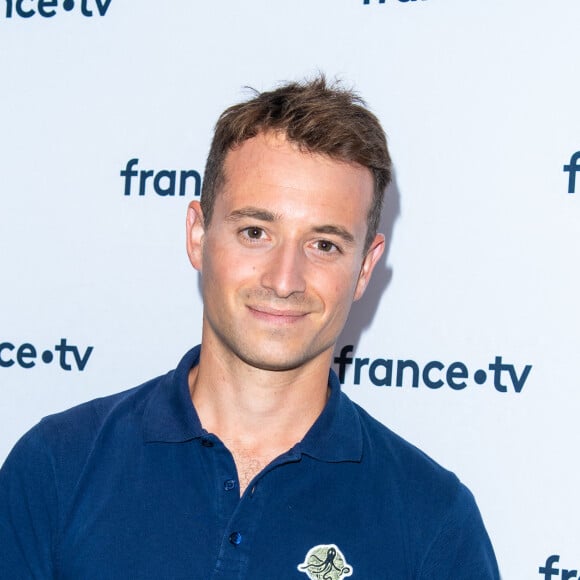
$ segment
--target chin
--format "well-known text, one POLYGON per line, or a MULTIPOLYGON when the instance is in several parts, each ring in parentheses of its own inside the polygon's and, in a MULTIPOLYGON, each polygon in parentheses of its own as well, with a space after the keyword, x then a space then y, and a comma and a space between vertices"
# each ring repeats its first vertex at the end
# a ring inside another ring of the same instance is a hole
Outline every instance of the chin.
POLYGON ((254 350, 250 352, 246 351, 238 355, 245 363, 253 367, 261 370, 279 372, 290 371, 306 365, 327 349, 316 349, 305 351, 291 351, 290 349, 281 347, 281 352, 274 352, 270 350, 259 352, 254 350))

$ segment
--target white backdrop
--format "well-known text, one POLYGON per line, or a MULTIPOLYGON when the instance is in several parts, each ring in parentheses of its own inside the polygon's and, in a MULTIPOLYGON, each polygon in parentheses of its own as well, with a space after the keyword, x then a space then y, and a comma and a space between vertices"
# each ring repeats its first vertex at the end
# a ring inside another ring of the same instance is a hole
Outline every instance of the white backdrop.
POLYGON ((322 71, 356 86, 386 127, 396 172, 383 225, 392 244, 364 302, 356 305, 336 352, 352 344, 351 358, 368 359, 368 365, 347 364, 344 389, 374 415, 456 473, 474 491, 498 554, 503 580, 544 578, 539 569, 551 555, 559 556, 560 577, 580 569, 579 445, 580 277, 580 176, 577 193, 568 193, 570 173, 563 170, 580 147, 579 4, 577 0, 339 0, 172 2, 111 0, 8 0, 0 3, 0 232, 2 296, 0 311, 0 462, 20 435, 43 416, 85 400, 128 388, 174 367, 185 350, 200 340, 201 306, 197 278, 185 255, 183 227, 187 203, 197 192, 192 177, 180 196, 179 173, 190 170, 202 173, 213 125, 223 108, 245 97, 245 84, 261 90, 322 71), (128 196, 121 172, 133 158, 135 171, 154 171, 139 196, 139 178, 133 178, 128 196), (419 369, 415 387, 410 368, 396 387, 397 360, 419 369), (169 196, 170 178, 160 171, 177 171, 177 189, 169 196), (384 385, 388 364, 394 365, 391 386, 384 385))

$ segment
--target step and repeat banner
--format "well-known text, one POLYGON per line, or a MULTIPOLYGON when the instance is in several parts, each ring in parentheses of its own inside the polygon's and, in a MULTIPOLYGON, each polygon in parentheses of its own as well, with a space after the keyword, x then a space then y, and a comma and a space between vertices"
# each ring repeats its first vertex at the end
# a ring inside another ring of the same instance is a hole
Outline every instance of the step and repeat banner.
POLYGON ((222 0, 213 2, 98 0, 3 0, 0 4, 0 236, 1 258, 0 355, 0 462, 20 436, 44 416, 89 399, 126 389, 174 367, 184 352, 199 341, 202 310, 198 279, 185 254, 184 222, 187 203, 199 195, 214 120, 225 107, 249 96, 248 86, 261 90, 322 72, 358 90, 386 128, 395 169, 382 226, 390 246, 365 298, 354 306, 348 326, 337 344, 334 366, 347 393, 387 425, 455 472, 474 491, 495 546, 504 580, 580 578, 580 378, 580 73, 580 2, 574 0, 222 0))

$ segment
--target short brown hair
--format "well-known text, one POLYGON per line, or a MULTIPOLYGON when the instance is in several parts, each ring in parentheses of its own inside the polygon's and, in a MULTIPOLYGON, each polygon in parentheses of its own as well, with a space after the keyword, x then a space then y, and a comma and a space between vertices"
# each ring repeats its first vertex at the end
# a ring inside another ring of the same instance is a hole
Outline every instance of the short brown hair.
POLYGON ((375 236, 379 225, 385 190, 391 179, 391 162, 384 132, 376 116, 367 109, 363 100, 353 91, 344 88, 337 83, 329 85, 323 75, 311 81, 289 83, 271 91, 259 93, 249 100, 228 108, 219 116, 205 169, 201 205, 206 226, 211 221, 215 199, 225 180, 224 163, 228 152, 246 140, 264 132, 272 131, 284 134, 287 139, 306 151, 326 155, 337 160, 358 164, 368 168, 374 176, 374 196, 367 218, 368 223, 365 244, 365 253, 375 236))

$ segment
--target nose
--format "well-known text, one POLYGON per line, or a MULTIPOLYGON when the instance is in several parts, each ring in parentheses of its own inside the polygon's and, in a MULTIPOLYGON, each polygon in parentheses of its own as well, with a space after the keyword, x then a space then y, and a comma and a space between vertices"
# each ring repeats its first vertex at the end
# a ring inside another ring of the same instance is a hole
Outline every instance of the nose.
POLYGON ((261 280, 263 287, 270 289, 280 298, 287 298, 295 294, 303 293, 306 289, 305 268, 306 270, 306 258, 300 247, 296 247, 293 243, 282 243, 269 252, 268 261, 264 270, 261 280))

